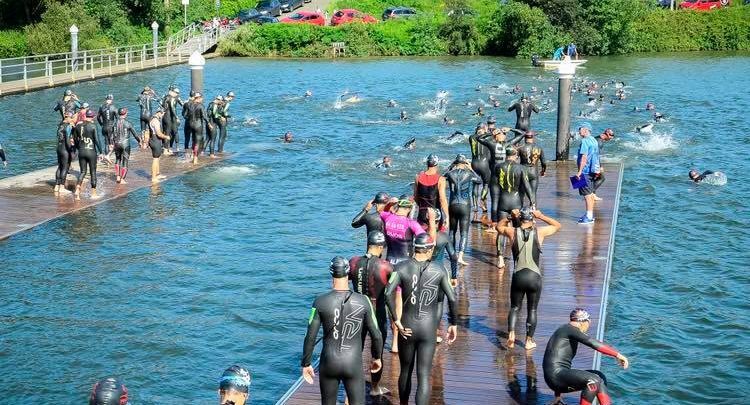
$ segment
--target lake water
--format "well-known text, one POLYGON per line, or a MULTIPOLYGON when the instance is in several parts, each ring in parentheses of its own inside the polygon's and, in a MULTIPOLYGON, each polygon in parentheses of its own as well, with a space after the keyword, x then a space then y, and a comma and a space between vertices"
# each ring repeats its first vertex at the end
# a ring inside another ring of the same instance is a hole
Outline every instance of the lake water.
MULTIPOLYGON (((526 61, 494 58, 315 60, 216 59, 206 65, 206 94, 210 97, 233 89, 237 94, 228 144, 236 157, 220 164, 59 219, 0 242, 4 262, 0 269, 0 403, 84 403, 91 383, 111 373, 122 377, 130 388, 132 404, 214 404, 217 376, 233 363, 248 365, 253 371, 252 403, 272 404, 296 378, 308 308, 314 296, 328 288, 327 263, 334 254, 353 255, 361 249, 363 232, 349 228, 351 218, 376 191, 405 192, 427 153, 436 153, 445 161, 468 150, 465 142, 453 144, 443 139, 457 129, 468 133, 477 122, 470 114, 493 93, 506 107, 514 97, 504 92, 518 82, 523 88, 556 86, 556 75, 528 67, 526 61), (440 90, 448 91, 447 115, 457 122, 447 128, 431 110, 440 90), (392 155, 395 165, 390 177, 373 166, 384 155, 392 155), (340 105, 335 101, 344 90, 360 93, 361 103, 340 105), (297 143, 285 146, 276 139, 288 129, 294 132, 297 143), (416 136, 418 151, 403 151, 399 145, 416 136), (402 107, 413 118, 404 124, 397 119, 402 107), (385 108, 391 97, 399 102, 400 108, 385 108), (309 88, 315 95, 310 99, 299 97, 309 88), (246 124, 253 117, 260 125, 246 124)), ((625 169, 605 339, 631 358, 632 368, 622 372, 610 358, 602 361, 616 403, 747 403, 746 382, 750 379, 748 237, 750 187, 743 180, 750 151, 750 68, 749 55, 711 53, 599 58, 590 61, 578 76, 601 82, 612 79, 625 81, 628 99, 602 108, 590 117, 596 132, 612 126, 618 137, 605 148, 606 159, 624 161, 625 169), (693 185, 686 177, 691 167, 724 171, 729 179, 726 186, 693 185), (630 111, 652 101, 669 121, 655 124, 652 133, 636 133, 633 128, 649 121, 649 113, 630 111)), ((55 164, 54 133, 58 116, 51 110, 62 88, 0 99, 0 136, 12 162, 1 178, 55 164)), ((148 84, 162 92, 174 81, 187 93, 189 76, 186 66, 178 66, 73 86, 82 99, 98 106, 108 92, 134 112, 138 90, 148 84)), ((549 157, 554 155, 555 106, 532 119, 549 157)), ((595 109, 579 94, 575 96, 574 113, 595 109)), ((514 124, 509 113, 488 106, 502 123, 514 124)))

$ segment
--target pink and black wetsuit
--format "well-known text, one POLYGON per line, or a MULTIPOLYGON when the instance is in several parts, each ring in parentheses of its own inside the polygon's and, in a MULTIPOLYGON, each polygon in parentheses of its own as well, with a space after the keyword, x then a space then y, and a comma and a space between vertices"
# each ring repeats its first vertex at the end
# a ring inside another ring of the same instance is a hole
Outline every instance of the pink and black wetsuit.
POLYGON ((387 246, 387 257, 388 261, 395 265, 400 262, 407 259, 411 256, 413 237, 426 232, 419 223, 413 219, 384 211, 379 214, 383 220, 387 246))

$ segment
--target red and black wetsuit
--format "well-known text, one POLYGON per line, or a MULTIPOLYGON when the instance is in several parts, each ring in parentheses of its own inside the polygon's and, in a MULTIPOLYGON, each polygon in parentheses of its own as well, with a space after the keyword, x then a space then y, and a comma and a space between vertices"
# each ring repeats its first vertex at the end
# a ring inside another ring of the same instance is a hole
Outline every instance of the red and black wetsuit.
POLYGON ((428 224, 428 208, 437 208, 439 195, 438 190, 438 185, 441 175, 437 173, 431 175, 424 172, 420 172, 417 178, 417 184, 415 198, 415 202, 419 208, 419 214, 417 219, 420 224, 428 224))
POLYGON ((611 400, 607 392, 605 376, 600 372, 595 370, 579 370, 571 368, 572 360, 576 354, 579 342, 605 355, 615 357, 619 354, 615 349, 589 336, 570 324, 565 324, 556 330, 549 340, 545 352, 543 362, 544 377, 547 384, 556 394, 581 391, 580 405, 590 405, 596 397, 601 405, 609 405, 611 400))
MULTIPOLYGON (((382 343, 384 344, 387 338, 387 333, 386 322, 387 318, 385 290, 393 269, 392 265, 386 260, 367 254, 368 255, 355 257, 351 258, 349 262, 350 266, 349 275, 352 285, 354 291, 368 296, 373 304, 378 328, 382 337, 382 343)), ((376 383, 380 381, 383 371, 382 368, 379 372, 372 374, 372 382, 376 383)), ((375 338, 371 340, 375 343, 375 338)))

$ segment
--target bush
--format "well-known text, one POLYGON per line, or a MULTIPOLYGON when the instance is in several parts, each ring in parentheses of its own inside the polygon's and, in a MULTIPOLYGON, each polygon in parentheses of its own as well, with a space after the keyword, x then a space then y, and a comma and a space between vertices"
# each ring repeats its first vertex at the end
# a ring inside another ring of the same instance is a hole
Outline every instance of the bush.
POLYGON ((440 29, 440 36, 445 39, 449 53, 453 55, 474 55, 480 53, 484 48, 485 38, 480 35, 477 26, 477 22, 473 11, 468 5, 466 0, 448 0, 446 7, 448 17, 442 25, 440 29))
POLYGON ((7 31, 0 31, 0 58, 8 58, 24 56, 28 55, 30 49, 25 36, 22 31, 12 30, 7 31))
POLYGON ((489 43, 490 51, 504 55, 523 57, 528 57, 534 54, 546 55, 551 53, 559 44, 564 43, 564 39, 552 25, 547 17, 540 9, 531 7, 525 4, 512 2, 501 8, 495 20, 493 25, 490 29, 493 33, 489 43))
POLYGON ((70 37, 69 30, 70 26, 75 24, 79 30, 79 49, 94 49, 107 47, 113 44, 100 32, 98 19, 88 14, 83 1, 78 0, 69 3, 63 4, 52 1, 47 2, 47 9, 43 15, 41 22, 24 28, 24 32, 27 36, 30 51, 35 54, 67 52, 70 50, 70 37))

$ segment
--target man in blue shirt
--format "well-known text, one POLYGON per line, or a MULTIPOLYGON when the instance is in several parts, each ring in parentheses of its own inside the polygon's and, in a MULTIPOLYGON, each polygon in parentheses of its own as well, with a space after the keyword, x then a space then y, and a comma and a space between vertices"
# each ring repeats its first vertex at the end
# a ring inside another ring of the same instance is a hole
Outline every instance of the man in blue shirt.
POLYGON ((579 189, 579 194, 584 197, 586 209, 586 214, 579 219, 578 224, 590 224, 594 222, 593 210, 595 202, 595 197, 593 184, 600 171, 599 150, 598 144, 595 138, 591 136, 591 132, 592 128, 590 123, 584 121, 578 129, 582 140, 579 147, 577 160, 578 170, 576 175, 579 179, 583 176, 586 178, 587 184, 579 189))
POLYGON ((576 59, 577 61, 578 57, 578 54, 577 49, 575 44, 571 42, 568 46, 567 49, 567 54, 570 58, 571 60, 576 59))

